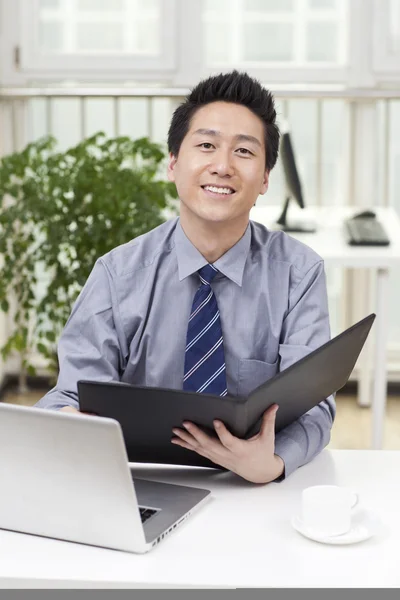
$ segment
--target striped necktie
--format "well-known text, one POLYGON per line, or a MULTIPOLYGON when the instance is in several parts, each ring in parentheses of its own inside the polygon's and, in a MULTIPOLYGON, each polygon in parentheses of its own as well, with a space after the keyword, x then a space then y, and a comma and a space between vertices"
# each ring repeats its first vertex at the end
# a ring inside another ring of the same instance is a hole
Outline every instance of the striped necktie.
POLYGON ((218 271, 212 264, 208 264, 198 271, 201 283, 194 297, 188 325, 183 385, 183 389, 197 392, 223 396, 227 395, 227 389, 223 343, 220 315, 215 295, 210 284, 218 271))

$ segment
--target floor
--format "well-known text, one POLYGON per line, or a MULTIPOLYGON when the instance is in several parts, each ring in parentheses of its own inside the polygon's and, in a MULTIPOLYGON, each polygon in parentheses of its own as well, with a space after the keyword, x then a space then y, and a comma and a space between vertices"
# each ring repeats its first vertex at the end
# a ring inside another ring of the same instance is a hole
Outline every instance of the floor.
MULTIPOLYGON (((371 429, 371 409, 367 408, 361 408, 357 405, 356 396, 338 394, 336 399, 337 405, 337 414, 331 436, 330 448, 343 449, 366 449, 370 447, 371 429)), ((385 423, 384 444, 384 449, 393 449, 400 450, 400 396, 389 396, 387 403, 387 407, 385 423)), ((23 405, 31 406, 40 399, 44 392, 35 390, 22 395, 11 392, 7 393, 3 401, 23 405)))

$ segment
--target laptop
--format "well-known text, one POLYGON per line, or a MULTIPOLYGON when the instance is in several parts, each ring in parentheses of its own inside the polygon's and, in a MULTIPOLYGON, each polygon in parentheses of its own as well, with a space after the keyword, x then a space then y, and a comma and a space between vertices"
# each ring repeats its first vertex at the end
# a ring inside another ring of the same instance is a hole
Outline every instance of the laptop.
POLYGON ((10 405, 0 403, 0 528, 20 532, 130 552, 144 553, 150 550, 181 524, 210 497, 210 490, 134 479, 130 470, 120 424, 113 419, 10 405))

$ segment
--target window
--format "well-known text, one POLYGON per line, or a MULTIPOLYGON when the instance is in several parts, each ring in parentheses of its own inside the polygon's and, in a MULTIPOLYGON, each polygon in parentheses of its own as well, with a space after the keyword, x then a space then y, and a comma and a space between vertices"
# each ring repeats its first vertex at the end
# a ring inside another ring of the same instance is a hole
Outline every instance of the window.
POLYGON ((225 67, 234 65, 238 67, 302 67, 343 66, 347 60, 347 0, 270 0, 203 0, 204 43, 207 67, 225 67))
POLYGON ((174 46, 171 42, 175 35, 175 0, 169 0, 167 4, 162 0, 118 0, 20 0, 22 11, 22 48, 21 67, 25 72, 35 71, 58 70, 60 75, 75 72, 94 71, 102 73, 124 71, 128 73, 162 71, 174 68, 174 46))
POLYGON ((149 56, 158 56, 161 50, 160 35, 161 0, 148 0, 140 6, 138 0, 40 0, 39 4, 37 42, 39 51, 43 54, 107 54, 111 53, 120 54, 129 54, 149 56))
POLYGON ((2 7, 2 51, 0 55, 4 79, 20 83, 46 81, 125 81, 140 85, 143 81, 186 88, 195 84, 201 77, 233 68, 245 70, 270 86, 282 84, 338 84, 353 87, 371 87, 380 82, 399 79, 400 49, 400 0, 275 0, 0 0, 2 7), (13 66, 13 56, 19 56, 18 67, 13 66), (12 54, 16 46, 21 52, 12 54))
POLYGON ((398 73, 400 69, 400 0, 375 0, 374 10, 375 16, 374 57, 374 70, 378 73, 398 73))

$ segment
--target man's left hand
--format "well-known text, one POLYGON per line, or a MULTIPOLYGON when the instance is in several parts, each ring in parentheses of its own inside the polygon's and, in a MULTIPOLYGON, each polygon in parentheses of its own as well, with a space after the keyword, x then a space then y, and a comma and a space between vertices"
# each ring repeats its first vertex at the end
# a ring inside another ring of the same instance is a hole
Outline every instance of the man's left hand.
POLYGON ((243 440, 232 435, 221 421, 214 421, 214 427, 218 437, 214 438, 208 435, 193 423, 183 422, 184 429, 173 428, 173 432, 177 437, 173 438, 171 442, 189 450, 197 452, 198 454, 254 483, 267 483, 279 477, 284 472, 284 463, 281 457, 274 454, 275 438, 275 416, 278 409, 278 405, 273 405, 264 413, 259 433, 247 440, 243 440))

